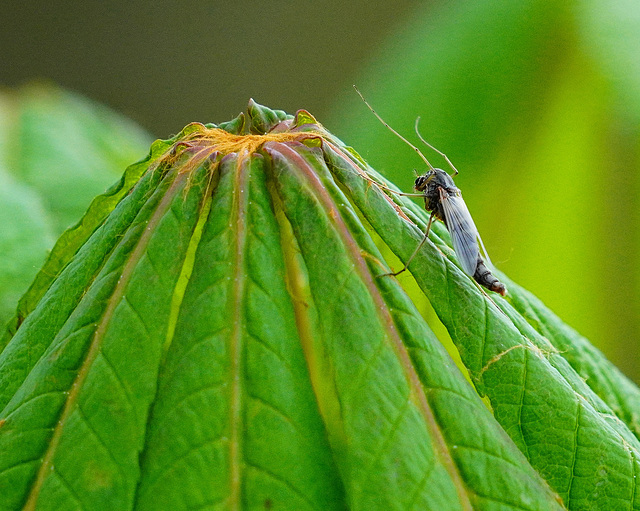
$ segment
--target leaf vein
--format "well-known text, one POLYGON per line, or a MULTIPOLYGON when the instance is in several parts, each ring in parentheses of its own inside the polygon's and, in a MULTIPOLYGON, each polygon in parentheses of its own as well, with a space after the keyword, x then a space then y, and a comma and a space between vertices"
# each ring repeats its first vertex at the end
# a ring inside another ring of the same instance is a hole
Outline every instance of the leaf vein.
POLYGON ((187 401, 192 398, 193 398, 206 391, 218 389, 224 385, 224 381, 220 381, 213 384, 207 385, 194 390, 184 397, 179 400, 176 404, 170 406, 165 414, 158 415, 157 409, 156 412, 155 419, 160 427, 167 420, 173 422, 176 420, 175 415, 178 415, 179 408, 183 406, 188 406, 187 401))
MULTIPOLYGON (((160 279, 164 278, 163 277, 163 273, 158 271, 157 268, 157 264, 154 262, 149 253, 149 250, 147 249, 142 256, 143 257, 147 260, 153 272, 160 279)), ((170 209, 168 210, 172 212, 172 208, 168 208, 170 209)))
POLYGON ((373 459, 365 471, 364 482, 368 481, 371 476, 371 472, 374 470, 375 466, 383 454, 398 428, 408 409, 412 401, 408 398, 407 399, 399 411, 391 426, 391 428, 385 436, 385 438, 373 459))
POLYGON ((118 461, 113 453, 105 442, 100 436, 88 419, 85 413, 82 409, 79 403, 76 409, 80 417, 85 424, 96 439, 106 452, 113 462, 116 467, 117 471, 120 475, 123 481, 126 481, 126 476, 121 465, 122 463, 118 461))
POLYGON ((414 492, 405 509, 413 509, 413 507, 418 498, 421 494, 421 490, 423 490, 426 483, 433 472, 435 468, 435 463, 428 466, 422 478, 418 483, 414 492))
POLYGON ((283 484, 291 490, 309 505, 310 508, 320 510, 312 499, 303 493, 297 488, 293 484, 293 483, 269 470, 264 467, 257 466, 248 461, 245 461, 246 465, 258 471, 260 471, 268 475, 277 481, 281 482, 283 484))
POLYGON ((268 401, 263 398, 250 393, 246 394, 252 399, 259 402, 265 406, 271 409, 283 418, 290 424, 291 424, 298 433, 303 437, 302 433, 295 421, 284 412, 272 403, 268 401))
POLYGON ((522 466, 517 463, 502 456, 498 454, 487 451, 478 447, 458 444, 455 444, 458 450, 469 450, 481 453, 481 454, 498 459, 510 465, 519 471, 522 471, 522 466))
POLYGON ((81 509, 86 509, 84 505, 76 491, 72 487, 69 482, 65 479, 55 465, 53 463, 52 468, 58 478, 63 484, 69 493, 73 498, 77 502, 81 509))
POLYGON ((230 359, 229 376, 231 384, 229 390, 230 423, 229 444, 229 482, 230 486, 229 509, 241 509, 242 463, 243 459, 242 444, 244 429, 242 409, 242 401, 245 390, 242 385, 243 371, 243 359, 245 351, 241 314, 246 293, 246 280, 245 255, 248 223, 247 214, 247 208, 250 166, 248 158, 241 157, 235 161, 236 169, 233 196, 234 203, 231 217, 235 216, 237 231, 235 238, 235 266, 233 270, 235 276, 232 289, 232 307, 236 316, 229 343, 229 353, 230 359))
POLYGON ((575 404, 577 405, 576 418, 576 423, 574 431, 573 443, 575 447, 572 450, 572 459, 571 472, 569 484, 567 491, 566 507, 570 510, 571 492, 572 494, 573 483, 576 477, 575 470, 577 458, 578 444, 578 437, 580 421, 582 407, 579 401, 575 404))
MULTIPOLYGON (((178 457, 173 459, 158 472, 148 483, 145 484, 148 493, 161 479, 170 474, 177 469, 177 465, 184 461, 188 457, 192 454, 210 445, 212 445, 223 440, 223 436, 219 436, 194 445, 193 445, 178 457)), ((140 489, 140 485, 138 489, 140 489)))
POLYGON ((137 412, 134 405, 132 398, 129 391, 127 387, 116 370, 115 367, 111 361, 106 355, 103 349, 100 349, 99 354, 105 362, 106 366, 110 369, 114 376, 116 380, 121 387, 127 403, 134 412, 135 413, 137 412))
POLYGON ((381 339, 374 352, 366 362, 353 381, 346 390, 342 393, 342 402, 345 402, 364 384, 363 381, 373 366, 375 362, 386 345, 386 343, 381 339))
POLYGON ((525 435, 522 416, 524 412, 524 402, 527 384, 528 362, 528 353, 525 349, 524 354, 522 385, 520 385, 520 393, 518 407, 518 417, 517 422, 521 438, 522 446, 524 453, 528 460, 530 460, 529 450, 525 435))
POLYGON ((196 341, 178 358, 172 364, 174 367, 174 371, 165 373, 162 380, 169 381, 171 376, 172 376, 173 372, 178 371, 181 365, 191 354, 194 350, 198 348, 203 344, 210 342, 215 341, 215 337, 222 332, 228 329, 228 326, 224 326, 207 334, 196 341))
POLYGON ((34 462, 40 462, 42 459, 42 457, 38 457, 32 459, 21 461, 18 463, 7 467, 0 470, 0 475, 2 475, 11 471, 18 468, 22 467, 23 465, 27 465, 34 462))
POLYGON ((151 336, 145 322, 141 315, 133 305, 127 296, 123 295, 121 303, 124 303, 130 309, 141 324, 148 338, 151 336))
POLYGON ((258 335, 249 332, 250 337, 262 346, 266 348, 269 352, 273 353, 288 371, 289 373, 293 373, 293 369, 290 364, 288 360, 285 358, 268 343, 258 335))
MULTIPOLYGON (((9 419, 21 409, 28 404, 39 398, 50 395, 63 394, 67 391, 61 390, 56 390, 52 391, 46 392, 29 397, 27 400, 19 404, 17 407, 4 417, 5 420, 9 419)), ((4 414, 4 409, 3 412, 4 414)))

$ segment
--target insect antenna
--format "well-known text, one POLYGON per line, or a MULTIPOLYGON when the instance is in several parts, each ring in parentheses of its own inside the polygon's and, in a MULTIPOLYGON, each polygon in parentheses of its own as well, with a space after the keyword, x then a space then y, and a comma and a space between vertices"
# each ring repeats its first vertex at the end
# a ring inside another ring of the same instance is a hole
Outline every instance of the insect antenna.
POLYGON ((414 150, 426 164, 430 170, 434 170, 434 168, 423 154, 418 147, 415 146, 383 120, 381 116, 377 113, 367 101, 362 94, 354 84, 353 86, 355 90, 365 104, 378 119, 381 123, 398 137, 414 150))
POLYGON ((447 156, 447 155, 442 152, 433 146, 425 140, 422 136, 419 131, 419 126, 420 116, 417 116, 415 124, 415 131, 420 140, 428 147, 436 152, 443 157, 454 172, 452 175, 452 177, 457 175, 459 172, 456 167, 455 167, 447 156))

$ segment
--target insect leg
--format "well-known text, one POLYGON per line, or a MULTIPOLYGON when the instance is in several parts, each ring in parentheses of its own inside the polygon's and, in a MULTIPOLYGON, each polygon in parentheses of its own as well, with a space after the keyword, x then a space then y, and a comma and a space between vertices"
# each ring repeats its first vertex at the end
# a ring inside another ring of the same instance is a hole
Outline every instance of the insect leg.
MULTIPOLYGON (((358 175, 370 183, 376 185, 379 189, 383 189, 388 191, 396 195, 402 196, 415 197, 424 197, 424 193, 407 193, 398 191, 388 187, 377 181, 368 176, 365 172, 359 172, 358 175)), ((414 171, 415 174, 415 168, 414 171)))
POLYGON ((363 176, 366 180, 373 184, 375 184, 378 188, 386 190, 396 195, 402 196, 413 197, 424 197, 424 193, 410 193, 400 192, 392 189, 370 178, 363 176))
POLYGON ((378 277, 389 276, 396 276, 404 272, 408 267, 412 260, 417 254, 428 238, 431 224, 435 215, 435 209, 431 214, 429 218, 428 224, 423 238, 402 268, 402 269, 397 272, 393 272, 380 275, 378 277))

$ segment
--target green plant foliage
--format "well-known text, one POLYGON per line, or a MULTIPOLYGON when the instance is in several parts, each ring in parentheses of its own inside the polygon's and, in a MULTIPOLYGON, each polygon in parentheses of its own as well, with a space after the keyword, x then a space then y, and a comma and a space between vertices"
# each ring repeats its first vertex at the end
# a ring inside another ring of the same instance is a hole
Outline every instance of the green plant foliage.
MULTIPOLYGON (((411 140, 415 118, 421 116, 421 132, 430 143, 447 154, 461 171, 457 179, 491 255, 510 276, 532 291, 608 354, 636 381, 640 382, 640 346, 637 341, 640 324, 637 278, 640 214, 637 205, 638 191, 640 112, 640 4, 636 2, 522 0, 517 2, 455 0, 418 3, 405 22, 396 26, 365 68, 352 78, 380 114, 392 126, 411 140)), ((412 152, 377 122, 356 95, 345 89, 326 125, 360 149, 371 164, 406 191, 411 190, 414 167, 420 163, 412 152)), ((434 166, 445 165, 438 155, 425 149, 434 166)))
MULTIPOLYGON (((105 108, 75 94, 50 86, 29 85, 13 92, 0 94, 0 226, 0 324, 4 324, 15 311, 15 305, 42 264, 55 239, 82 215, 92 198, 101 193, 120 176, 124 167, 144 155, 152 139, 129 121, 105 108)), ((49 277, 55 277, 59 268, 53 268, 51 260, 45 270, 53 272, 49 277)), ((61 243, 73 243, 67 235, 61 243)), ((116 194, 111 200, 118 201, 121 197, 116 194)), ((113 209, 114 201, 105 211, 113 209)), ((132 186, 130 181, 123 193, 132 186)), ((77 246, 85 240, 78 240, 77 246)))
POLYGON ((47 263, 54 269, 41 275, 23 301, 22 317, 8 330, 0 362, 0 509, 229 509, 472 510, 637 509, 640 445, 637 438, 638 390, 534 298, 511 282, 507 299, 483 291, 460 270, 444 227, 438 225, 409 268, 457 347, 475 387, 466 380, 396 279, 382 275, 390 270, 382 254, 390 251, 405 261, 419 242, 428 214, 418 205, 376 186, 381 176, 303 110, 293 117, 250 102, 248 114, 223 125, 230 131, 192 123, 172 140, 155 142, 147 159, 128 168, 119 186, 95 200, 82 221, 60 239, 47 263), (237 136, 244 125, 252 127, 249 134, 237 136), (488 396, 493 413, 486 407, 480 396, 488 396))

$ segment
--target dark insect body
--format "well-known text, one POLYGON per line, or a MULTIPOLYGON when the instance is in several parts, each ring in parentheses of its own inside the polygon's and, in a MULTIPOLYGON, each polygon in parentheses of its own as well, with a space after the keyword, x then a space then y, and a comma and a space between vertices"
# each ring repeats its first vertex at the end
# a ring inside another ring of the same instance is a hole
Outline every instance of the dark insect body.
POLYGON ((425 204, 425 209, 432 212, 426 233, 424 238, 428 236, 430 224, 434 217, 444 222, 451 235, 453 246, 464 271, 481 285, 504 296, 506 292, 506 287, 491 272, 480 254, 480 246, 486 256, 486 251, 471 216, 459 190, 455 185, 451 176, 441 169, 434 168, 425 174, 417 177, 414 186, 415 190, 423 193, 425 204))
MULTIPOLYGON (((419 149, 388 125, 373 109, 354 85, 357 92, 368 107, 383 124, 412 148, 422 159, 427 165, 429 169, 426 173, 417 177, 414 184, 414 188, 420 194, 408 194, 400 193, 400 195, 424 197, 426 211, 432 211, 423 239, 400 271, 387 274, 395 276, 406 270, 414 257, 428 238, 433 217, 443 221, 451 236, 453 247, 464 272, 471 277, 479 284, 490 290, 505 296, 506 292, 506 286, 495 277, 480 254, 480 246, 490 265, 490 260, 472 218, 459 190, 455 185, 451 175, 441 169, 433 167, 419 149)), ((455 176, 458 172, 447 156, 424 140, 418 131, 419 116, 415 125, 415 131, 422 142, 443 157, 452 169, 455 176)))

